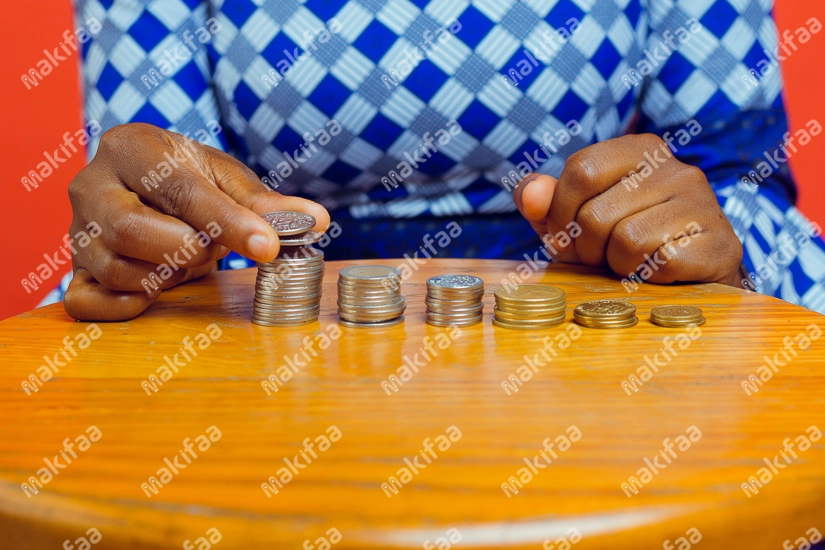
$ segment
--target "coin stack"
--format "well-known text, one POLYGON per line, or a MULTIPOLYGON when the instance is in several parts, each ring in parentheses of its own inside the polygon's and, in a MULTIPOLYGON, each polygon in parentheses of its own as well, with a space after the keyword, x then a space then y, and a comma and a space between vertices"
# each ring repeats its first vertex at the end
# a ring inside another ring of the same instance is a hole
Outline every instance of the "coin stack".
POLYGON ((629 328, 635 326, 638 322, 635 306, 628 302, 613 300, 601 300, 581 304, 574 309, 574 318, 577 323, 585 327, 603 329, 629 328))
POLYGON ((650 317, 651 322, 659 326, 671 328, 680 328, 692 325, 701 326, 705 324, 706 320, 701 309, 691 306, 677 306, 670 305, 656 307, 651 310, 650 317))
POLYGON ((319 316, 324 268, 324 254, 310 245, 321 240, 322 234, 310 230, 317 224, 313 216, 301 212, 281 211, 261 215, 279 235, 281 247, 278 256, 271 262, 257 264, 258 268, 253 309, 253 323, 264 326, 298 326, 314 322, 319 316))
POLYGON ((427 281, 427 294, 425 301, 427 312, 426 323, 435 326, 451 326, 467 327, 481 323, 483 305, 482 298, 484 293, 483 280, 475 276, 461 275, 444 275, 431 278, 427 281))
POLYGON ((394 326, 403 322, 406 305, 405 299, 401 294, 401 272, 391 266, 350 266, 339 271, 338 288, 338 301, 339 325, 354 328, 369 328, 394 326))
POLYGON ((495 290, 496 305, 494 309, 493 325, 503 328, 521 330, 538 330, 558 325, 564 321, 566 309, 566 295, 562 289, 546 285, 521 285, 513 289, 503 286, 495 290))

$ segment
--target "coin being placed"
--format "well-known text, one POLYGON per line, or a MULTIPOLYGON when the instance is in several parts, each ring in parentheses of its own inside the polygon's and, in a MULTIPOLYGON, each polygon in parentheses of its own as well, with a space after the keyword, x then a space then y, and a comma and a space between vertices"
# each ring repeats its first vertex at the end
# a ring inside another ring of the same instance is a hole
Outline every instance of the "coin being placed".
POLYGON ((312 229, 316 224, 315 218, 311 215, 303 212, 287 211, 279 211, 262 214, 261 217, 275 230, 279 237, 294 235, 305 233, 312 229))
POLYGON ((671 328, 678 328, 692 325, 701 326, 705 324, 706 320, 701 309, 693 306, 681 306, 668 305, 655 307, 651 310, 650 317, 651 322, 659 326, 671 328))

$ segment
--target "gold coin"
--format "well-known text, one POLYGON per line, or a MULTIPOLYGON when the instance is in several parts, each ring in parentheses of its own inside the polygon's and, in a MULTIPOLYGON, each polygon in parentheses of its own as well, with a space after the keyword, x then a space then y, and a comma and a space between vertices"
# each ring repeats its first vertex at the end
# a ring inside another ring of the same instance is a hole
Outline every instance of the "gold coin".
POLYGON ((598 320, 576 317, 575 320, 579 325, 590 328, 603 329, 610 329, 629 328, 637 325, 639 320, 635 315, 631 319, 621 320, 614 320, 608 321, 598 320))
POLYGON ((563 317, 557 321, 538 324, 526 324, 516 323, 500 320, 494 317, 492 321, 493 326, 514 330, 540 330, 546 328, 551 328, 560 324, 564 321, 563 317))
POLYGON ((703 313, 701 309, 691 306, 679 306, 668 305, 655 307, 650 311, 651 321, 659 321, 671 323, 681 323, 688 324, 692 322, 697 322, 703 318, 703 313))
POLYGON ((531 320, 540 321, 544 321, 566 316, 566 312, 564 309, 555 311, 551 311, 538 314, 534 313, 527 314, 523 313, 515 313, 494 308, 494 313, 495 317, 506 321, 515 322, 524 320, 527 321, 531 320))
POLYGON ((511 290, 509 287, 503 286, 496 289, 494 293, 496 300, 511 303, 536 303, 557 302, 565 298, 564 291, 556 287, 545 285, 533 284, 531 285, 521 285, 511 290))
POLYGON ((627 319, 635 315, 636 311, 636 307, 632 304, 628 302, 615 300, 599 300, 578 305, 574 311, 574 316, 591 319, 599 319, 612 320, 627 319))

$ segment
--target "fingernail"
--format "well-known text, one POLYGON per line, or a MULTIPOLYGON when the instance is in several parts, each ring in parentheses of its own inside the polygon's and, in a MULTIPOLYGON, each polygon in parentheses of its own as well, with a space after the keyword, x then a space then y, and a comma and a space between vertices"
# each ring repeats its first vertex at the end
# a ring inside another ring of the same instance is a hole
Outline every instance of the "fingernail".
POLYGON ((519 187, 528 185, 530 182, 534 181, 541 175, 537 174, 536 174, 531 177, 525 180, 520 181, 515 187, 514 190, 519 188, 519 187))
POLYGON ((261 235, 252 235, 248 240, 247 246, 250 253, 257 259, 265 258, 271 246, 270 240, 267 236, 261 235))

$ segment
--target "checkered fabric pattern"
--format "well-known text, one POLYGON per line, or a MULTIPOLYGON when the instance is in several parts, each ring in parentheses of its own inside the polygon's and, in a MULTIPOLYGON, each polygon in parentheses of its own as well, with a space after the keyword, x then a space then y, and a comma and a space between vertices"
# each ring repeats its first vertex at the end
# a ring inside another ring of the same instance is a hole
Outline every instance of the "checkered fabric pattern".
MULTIPOLYGON (((727 144, 745 142, 754 135, 740 123, 743 112, 776 116, 776 123, 758 138, 775 147, 786 130, 780 96, 782 85, 779 70, 768 73, 754 89, 743 84, 742 77, 778 45, 769 0, 77 0, 77 20, 100 19, 104 29, 83 48, 86 116, 107 127, 138 120, 192 135, 215 119, 224 127, 211 145, 230 151, 264 177, 302 151, 307 158, 279 183, 279 191, 315 199, 342 216, 373 218, 501 214, 515 211, 510 193, 500 183, 569 120, 578 121, 583 129, 534 170, 559 176, 567 156, 590 144, 636 131, 671 132, 693 118, 706 127, 728 126, 727 144), (413 170, 398 188, 389 191, 379 182, 452 119, 464 130, 413 170), (326 144, 305 144, 305 137, 335 120, 343 130, 326 144), (569 41, 547 48, 547 31, 571 27, 572 20, 577 27, 569 41), (322 41, 315 36, 334 19, 341 27, 322 41), (673 48, 662 46, 686 29, 690 37, 673 48), (445 42, 428 40, 450 25, 445 42), (507 85, 504 75, 516 75, 518 86, 507 85), (272 85, 283 67, 290 68, 276 86, 272 85), (653 70, 640 70, 646 59, 653 70)), ((702 151, 702 133, 685 159, 705 170, 746 248, 746 265, 754 271, 784 228, 803 220, 790 204, 794 191, 790 177, 769 177, 755 199, 746 200, 735 181, 751 169, 730 146, 702 151)), ((760 290, 825 311, 822 243, 818 240, 760 290)), ((234 267, 247 265, 236 257, 234 267)))

